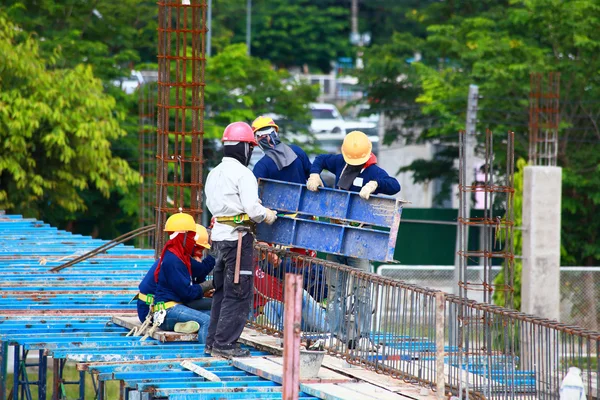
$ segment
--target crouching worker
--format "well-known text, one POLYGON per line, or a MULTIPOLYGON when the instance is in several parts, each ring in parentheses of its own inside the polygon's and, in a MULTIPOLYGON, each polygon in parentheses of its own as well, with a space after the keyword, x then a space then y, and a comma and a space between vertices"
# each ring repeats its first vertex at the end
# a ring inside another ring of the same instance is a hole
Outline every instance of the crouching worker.
POLYGON ((191 259, 196 243, 196 224, 192 216, 184 213, 176 213, 166 221, 165 229, 169 234, 170 239, 166 243, 154 273, 154 280, 156 284, 156 290, 153 309, 155 318, 157 318, 157 312, 165 311, 164 319, 159 327, 164 330, 173 331, 177 328, 178 332, 187 333, 198 332, 198 343, 205 343, 210 319, 206 313, 195 310, 185 305, 195 300, 202 298, 205 290, 211 290, 208 283, 204 289, 201 285, 193 284, 191 259))
POLYGON ((216 263, 213 275, 215 290, 211 312, 210 324, 206 346, 206 351, 211 350, 211 354, 228 358, 249 356, 249 351, 240 348, 237 343, 247 321, 253 290, 253 248, 254 238, 252 232, 254 224, 264 222, 268 224, 274 223, 277 217, 275 212, 262 206, 259 201, 257 180, 251 171, 247 168, 253 149, 257 144, 251 127, 243 122, 236 122, 227 126, 222 137, 224 156, 221 163, 208 174, 206 185, 207 206, 215 220, 212 232, 213 249, 216 253, 216 263))
MULTIPOLYGON (((200 284, 204 292, 204 297, 185 304, 189 307, 201 311, 205 311, 209 313, 212 302, 211 298, 214 291, 212 280, 207 282, 206 277, 213 270, 215 263, 215 258, 205 252, 210 248, 208 233, 205 227, 196 223, 196 244, 191 261, 193 284, 200 284)), ((156 260, 139 285, 139 292, 137 296, 137 311, 139 319, 143 324, 150 312, 150 308, 154 303, 154 298, 156 291, 156 284, 154 276, 159 260, 156 260)), ((186 325, 176 324, 174 328, 174 332, 179 332, 186 325)))

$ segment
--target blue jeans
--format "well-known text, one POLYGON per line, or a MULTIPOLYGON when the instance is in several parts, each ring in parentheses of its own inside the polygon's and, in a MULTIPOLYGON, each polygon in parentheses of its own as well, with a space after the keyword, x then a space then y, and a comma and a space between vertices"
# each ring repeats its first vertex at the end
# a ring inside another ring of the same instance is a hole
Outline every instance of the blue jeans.
POLYGON ((190 308, 184 305, 175 305, 175 306, 166 310, 167 313, 164 321, 160 328, 166 331, 173 331, 176 323, 180 322, 195 321, 199 324, 200 327, 198 333, 198 342, 202 344, 206 343, 206 339, 210 320, 210 311, 208 312, 198 311, 190 308))
MULTIPOLYGON (((327 311, 331 329, 333 334, 343 341, 360 337, 368 337, 371 327, 372 311, 371 284, 342 271, 328 268, 327 277, 328 290, 327 311)), ((368 260, 328 254, 326 260, 346 265, 363 272, 369 272, 370 265, 368 260)))
MULTIPOLYGON (((319 304, 306 290, 303 290, 302 301, 302 310, 301 329, 305 332, 329 332, 329 327, 326 312, 319 304)), ((263 312, 270 324, 274 325, 276 329, 283 330, 284 312, 284 304, 279 301, 270 301, 264 305, 263 312)))

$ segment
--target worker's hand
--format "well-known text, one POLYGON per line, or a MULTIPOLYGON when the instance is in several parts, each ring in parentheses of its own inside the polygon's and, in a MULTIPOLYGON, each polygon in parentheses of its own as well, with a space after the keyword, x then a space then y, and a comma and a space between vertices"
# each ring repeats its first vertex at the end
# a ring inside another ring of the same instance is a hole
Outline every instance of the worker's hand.
POLYGON ((360 197, 366 200, 368 200, 371 194, 377 189, 378 185, 379 184, 375 181, 369 181, 368 183, 364 185, 359 194, 360 197))
POLYGON ((212 280, 208 280, 210 281, 207 281, 200 283, 200 287, 202 288, 204 294, 211 290, 214 290, 214 281, 212 280))
POLYGON ((268 225, 272 225, 276 220, 277 219, 277 215, 275 211, 272 210, 267 208, 266 211, 266 216, 264 222, 268 224, 268 225))
POLYGON ((206 292, 205 292, 203 296, 206 298, 212 298, 214 294, 215 290, 216 289, 212 289, 210 290, 206 292))
POLYGON ((319 187, 324 187, 324 185, 321 179, 319 174, 315 173, 311 174, 310 174, 309 178, 306 184, 308 190, 313 191, 317 191, 319 187))

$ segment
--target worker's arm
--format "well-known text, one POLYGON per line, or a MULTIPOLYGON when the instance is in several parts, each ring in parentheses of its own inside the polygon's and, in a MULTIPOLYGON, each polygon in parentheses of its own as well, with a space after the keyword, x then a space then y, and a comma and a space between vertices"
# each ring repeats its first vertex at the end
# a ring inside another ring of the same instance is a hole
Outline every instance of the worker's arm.
POLYGON ((374 193, 379 194, 393 195, 401 191, 401 187, 397 179, 388 175, 386 171, 381 168, 377 166, 373 166, 369 168, 375 168, 375 178, 371 180, 377 181, 377 188, 374 193))
POLYGON ((304 179, 308 179, 312 165, 308 157, 304 151, 301 151, 301 153, 299 156, 302 163, 305 175, 304 179))
POLYGON ((163 263, 161 270, 161 274, 163 273, 168 274, 167 280, 170 288, 179 298, 181 302, 186 303, 203 297, 203 291, 199 285, 190 284, 190 276, 187 267, 179 260, 167 263, 163 263))
POLYGON ((310 169, 310 174, 319 174, 325 169, 335 174, 337 169, 338 159, 342 155, 323 154, 316 157, 310 169))
POLYGON ((260 223, 265 220, 267 213, 267 209, 260 204, 258 196, 258 185, 255 177, 248 169, 247 173, 243 173, 238 179, 238 185, 239 197, 245 212, 254 222, 260 223))
POLYGON ((210 274, 216 264, 216 260, 212 256, 208 255, 200 262, 199 262, 192 258, 191 263, 193 283, 200 283, 206 280, 206 276, 210 274))

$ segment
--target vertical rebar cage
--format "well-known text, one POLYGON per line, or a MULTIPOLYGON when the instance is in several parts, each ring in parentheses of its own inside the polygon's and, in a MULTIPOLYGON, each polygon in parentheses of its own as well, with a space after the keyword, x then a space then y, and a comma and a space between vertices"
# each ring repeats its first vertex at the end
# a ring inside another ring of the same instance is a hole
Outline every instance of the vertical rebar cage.
POLYGON ((529 153, 529 164, 543 166, 557 166, 558 142, 558 131, 560 118, 559 111, 560 83, 560 73, 550 72, 546 78, 540 73, 532 73, 530 76, 530 84, 529 153))
MULTIPOLYGON (((139 201, 139 222, 141 227, 154 224, 155 212, 154 212, 156 197, 155 185, 156 175, 156 103, 157 89, 156 82, 147 82, 138 86, 139 132, 138 136, 139 172, 143 180, 140 186, 139 201)), ((153 248, 154 240, 154 233, 138 236, 138 246, 144 248, 153 248)))
POLYGON ((203 114, 204 110, 205 60, 206 4, 205 0, 159 0, 158 55, 159 71, 158 75, 157 170, 157 193, 155 249, 158 254, 165 242, 165 236, 162 230, 168 215, 181 211, 192 214, 198 222, 202 211, 202 140, 204 132, 203 114))

